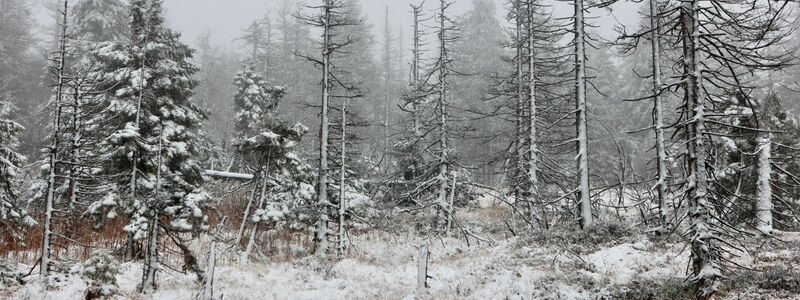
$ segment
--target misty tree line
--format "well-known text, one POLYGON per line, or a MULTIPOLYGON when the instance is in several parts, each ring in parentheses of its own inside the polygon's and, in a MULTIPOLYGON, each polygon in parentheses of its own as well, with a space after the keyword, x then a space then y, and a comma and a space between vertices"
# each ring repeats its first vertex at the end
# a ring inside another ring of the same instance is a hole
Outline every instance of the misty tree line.
POLYGON ((798 124, 784 101, 795 98, 794 46, 789 43, 794 15, 789 2, 650 1, 643 7, 641 24, 633 30, 620 26, 616 40, 606 41, 594 35, 587 14, 608 9, 613 2, 574 0, 572 17, 558 18, 547 0, 506 0, 506 22, 501 23, 492 1, 474 0, 473 9, 460 17, 450 13, 450 1, 411 5, 412 41, 390 25, 387 8, 381 42, 374 37, 357 0, 318 0, 301 5, 285 0, 276 11, 242 29, 239 52, 231 53, 211 45, 209 33, 201 37, 195 50, 164 24, 162 0, 59 2, 55 35, 44 61, 37 58, 29 6, 21 0, 0 0, 0 216, 5 244, 21 244, 24 231, 35 225, 43 228, 40 268, 45 279, 53 266, 51 244, 81 244, 70 236, 70 216, 90 217, 97 229, 122 218, 126 240, 117 257, 143 261, 141 292, 155 291, 165 244, 175 245, 181 252, 185 270, 194 272, 201 283, 211 281, 189 243, 210 230, 210 215, 217 211, 222 191, 208 187, 211 180, 243 181, 246 205, 232 242, 242 264, 252 257, 259 231, 274 228, 312 230, 315 256, 347 255, 349 229, 388 214, 409 213, 425 216, 426 231, 492 243, 456 218, 455 211, 473 205, 482 192, 495 191, 512 212, 510 222, 534 232, 560 227, 589 230, 609 218, 603 211, 637 209, 644 229, 657 235, 682 235, 690 245, 692 262, 691 277, 700 299, 715 295, 732 264, 726 252, 739 250, 729 238, 797 228, 798 163, 798 124), (600 200, 614 194, 617 200, 600 200))

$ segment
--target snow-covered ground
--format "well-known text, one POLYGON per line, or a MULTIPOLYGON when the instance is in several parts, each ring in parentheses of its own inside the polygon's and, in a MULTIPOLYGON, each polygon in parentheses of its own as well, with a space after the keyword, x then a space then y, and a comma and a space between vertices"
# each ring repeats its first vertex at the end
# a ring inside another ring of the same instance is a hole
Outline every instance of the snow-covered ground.
MULTIPOLYGON (((353 235, 353 247, 349 256, 341 260, 321 260, 307 256, 288 260, 285 255, 277 255, 264 262, 259 261, 241 265, 233 261, 234 253, 224 254, 215 277, 215 295, 228 299, 635 299, 651 297, 655 299, 680 299, 688 294, 684 280, 689 261, 689 251, 676 236, 664 241, 620 227, 607 227, 590 234, 561 231, 531 235, 518 228, 519 236, 496 232, 491 237, 496 241, 490 244, 453 238, 431 239, 431 248, 429 289, 416 291, 418 247, 424 239, 414 233, 393 234, 376 230, 353 235)), ((787 282, 781 285, 760 284, 759 280, 773 281, 769 276, 749 278, 731 275, 731 282, 722 294, 722 299, 749 299, 758 295, 769 299, 799 299, 800 279, 800 235, 793 233, 781 233, 779 238, 784 241, 755 239, 745 243, 752 252, 734 260, 745 267, 770 268, 780 267, 787 282)), ((121 264, 118 280, 121 299, 191 299, 203 289, 191 275, 168 270, 160 273, 158 291, 149 295, 138 294, 135 287, 141 280, 141 263, 121 264)), ((78 275, 63 278, 56 288, 45 293, 33 277, 28 284, 0 291, 0 298, 21 299, 82 299, 86 286, 78 275)), ((464 215, 468 218, 489 218, 491 208, 482 208, 486 213, 474 212, 464 215)))

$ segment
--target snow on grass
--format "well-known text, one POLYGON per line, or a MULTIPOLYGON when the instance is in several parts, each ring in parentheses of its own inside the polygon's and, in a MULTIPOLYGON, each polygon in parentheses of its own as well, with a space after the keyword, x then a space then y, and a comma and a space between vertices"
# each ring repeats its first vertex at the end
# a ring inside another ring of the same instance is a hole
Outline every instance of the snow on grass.
MULTIPOLYGON (((514 239, 499 241, 497 245, 467 245, 462 241, 447 238, 432 241, 431 249, 429 289, 419 292, 415 291, 417 267, 416 256, 419 237, 395 239, 385 234, 369 233, 354 237, 357 247, 348 258, 340 260, 319 260, 310 256, 287 261, 279 258, 273 261, 243 265, 231 263, 218 266, 214 293, 228 299, 493 299, 501 298, 518 299, 594 299, 600 296, 608 296, 612 287, 649 279, 682 278, 688 259, 688 251, 683 251, 680 244, 655 245, 647 240, 610 246, 588 254, 571 256, 555 245, 522 246, 514 239)), ((125 263, 120 266, 118 299, 191 299, 202 289, 192 275, 167 271, 159 273, 159 289, 152 295, 139 295, 136 290, 142 271, 140 263, 125 263)), ((13 293, 12 299, 80 299, 87 286, 77 277, 69 277, 54 290, 43 293, 40 284, 31 282, 13 293)))
POLYGON ((88 287, 85 281, 78 276, 67 276, 55 275, 60 282, 52 283, 53 286, 52 290, 44 291, 44 284, 39 280, 32 284, 27 284, 16 291, 16 293, 11 296, 11 299, 30 299, 53 300, 78 299, 84 299, 84 294, 88 287))
MULTIPOLYGON (((347 258, 324 260, 304 255, 289 258, 277 253, 265 263, 253 258, 254 263, 241 265, 230 259, 235 253, 221 253, 214 284, 215 294, 226 299, 502 299, 591 299, 620 297, 615 292, 639 282, 683 281, 690 253, 681 242, 651 242, 647 235, 611 240, 607 242, 565 241, 564 236, 534 238, 494 236, 495 245, 467 243, 462 239, 450 238, 430 239, 429 289, 416 291, 418 247, 426 237, 410 233, 391 234, 377 231, 353 233, 353 247, 347 258)), ((159 290, 149 295, 141 295, 136 291, 142 275, 141 262, 122 263, 117 279, 120 295, 115 299, 191 299, 202 290, 192 274, 182 274, 166 269, 158 277, 159 290)), ((12 299, 81 299, 87 285, 77 276, 67 277, 52 290, 45 293, 35 277, 30 278, 27 285, 0 294, 12 299)), ((765 250, 759 259, 770 261, 790 261, 797 256, 797 249, 783 249, 765 250)), ((208 239, 202 239, 192 247, 202 257, 208 239)), ((783 234, 781 238, 800 242, 800 235, 783 234)), ((736 261, 751 265, 753 257, 744 257, 736 261)), ((497 215, 497 211, 485 210, 484 214, 497 215)), ((564 230, 563 235, 576 233, 564 230)), ((289 247, 303 247, 289 243, 289 247)), ((19 266, 26 271, 30 266, 19 266)), ((180 266, 174 260, 171 266, 180 266)), ((288 243, 278 239, 275 243, 288 243)), ((482 217, 477 212, 473 217, 482 217)))
POLYGON ((635 279, 652 279, 661 277, 680 276, 688 263, 689 255, 688 251, 680 252, 680 245, 674 245, 670 251, 659 251, 652 248, 652 242, 644 240, 633 244, 627 243, 603 249, 583 257, 593 268, 595 272, 604 283, 616 284, 620 285, 628 283, 635 279))

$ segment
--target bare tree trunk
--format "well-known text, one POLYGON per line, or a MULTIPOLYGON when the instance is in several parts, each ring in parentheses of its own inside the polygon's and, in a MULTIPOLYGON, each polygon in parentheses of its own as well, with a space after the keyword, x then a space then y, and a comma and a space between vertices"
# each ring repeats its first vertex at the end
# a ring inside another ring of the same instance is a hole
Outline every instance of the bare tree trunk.
POLYGON ((428 270, 427 272, 428 266, 429 246, 427 241, 423 242, 419 248, 418 268, 417 281, 417 290, 419 291, 424 290, 427 286, 428 270))
POLYGON ((575 41, 576 103, 577 148, 577 164, 578 186, 577 193, 580 210, 581 224, 582 229, 586 230, 593 225, 593 219, 591 206, 588 161, 588 138, 587 119, 586 86, 585 37, 584 12, 584 0, 574 0, 575 12, 575 17, 574 21, 575 29, 575 41))
POLYGON ((214 300, 214 281, 216 265, 216 258, 217 244, 221 239, 220 234, 224 228, 224 224, 228 216, 224 216, 218 225, 216 230, 213 235, 212 240, 209 251, 203 283, 203 292, 200 299, 205 300, 214 300))
POLYGON ((238 248, 244 233, 244 232, 252 206, 255 200, 255 195, 258 188, 258 181, 257 177, 254 181, 254 185, 252 190, 246 207, 244 213, 241 223, 237 232, 236 238, 234 244, 238 248))
POLYGON ((339 258, 344 257, 346 244, 344 222, 345 224, 346 203, 345 194, 346 180, 345 182, 346 162, 346 112, 348 99, 346 99, 342 106, 341 151, 341 158, 339 190, 339 209, 338 214, 339 220, 338 224, 337 251, 339 258))
POLYGON ((133 233, 128 232, 127 234, 126 232, 126 239, 125 248, 124 259, 127 261, 133 260, 134 254, 134 246, 135 242, 133 233))
POLYGON ((447 136, 447 97, 448 63, 445 22, 445 13, 446 5, 442 0, 440 7, 440 22, 439 38, 440 42, 439 49, 439 60, 440 68, 439 72, 438 95, 439 133, 439 152, 440 158, 438 174, 438 178, 440 182, 439 187, 437 203, 439 210, 439 216, 438 221, 443 228, 445 224, 448 212, 447 206, 447 195, 448 185, 447 180, 448 176, 448 163, 447 159, 449 152, 447 136))
POLYGON ((68 189, 70 206, 73 208, 77 201, 78 188, 78 181, 77 177, 79 172, 80 160, 79 156, 80 154, 80 129, 79 129, 81 109, 81 100, 80 85, 75 83, 73 98, 73 102, 71 128, 73 130, 71 142, 71 164, 68 177, 69 181, 68 189))
MULTIPOLYGON (((420 71, 421 55, 420 48, 421 42, 420 29, 419 27, 421 22, 420 17, 422 13, 422 7, 412 5, 414 16, 414 28, 412 70, 412 85, 415 92, 419 90, 420 86, 420 71)), ((414 98, 412 102, 412 107, 413 129, 415 140, 415 146, 422 137, 422 135, 418 110, 418 99, 414 98)))
POLYGON ((757 203, 756 208, 757 210, 756 217, 757 215, 756 228, 764 234, 769 234, 773 231, 772 210, 772 189, 770 179, 772 173, 771 162, 771 142, 769 137, 763 137, 759 140, 758 161, 759 170, 758 175, 758 190, 757 203))
POLYGON ((686 112, 689 116, 686 127, 688 184, 687 193, 689 202, 691 249, 693 280, 697 285, 696 298, 707 299, 714 295, 718 289, 723 274, 719 265, 719 251, 714 243, 715 236, 712 213, 713 209, 707 197, 708 191, 708 182, 706 168, 706 153, 704 137, 705 131, 704 115, 705 97, 702 93, 702 80, 703 76, 701 64, 698 60, 698 49, 700 40, 699 15, 698 0, 688 0, 681 3, 681 21, 682 30, 685 103, 686 112))
MULTIPOLYGON (((163 165, 163 158, 162 154, 163 150, 163 136, 159 135, 156 181, 156 189, 155 198, 150 200, 153 202, 148 204, 151 214, 151 218, 147 233, 148 241, 143 271, 143 279, 141 289, 142 293, 149 293, 155 291, 157 288, 156 276, 159 262, 158 253, 158 235, 159 231, 160 205, 162 193, 161 192, 162 184, 161 180, 162 176, 161 166, 163 165)), ((163 125, 161 130, 163 131, 163 125)))
MULTIPOLYGON (((240 264, 244 264, 248 262, 250 254, 255 244, 256 237, 259 224, 260 223, 256 223, 252 225, 250 232, 248 243, 244 251, 241 255, 240 260, 240 264)), ((268 181, 267 176, 268 172, 264 171, 262 181, 261 192, 259 197, 259 201, 258 205, 255 209, 260 209, 264 207, 265 199, 267 195, 267 183, 268 181)))
MULTIPOLYGON (((135 129, 138 134, 141 120, 141 110, 144 99, 145 81, 145 77, 144 75, 146 63, 145 64, 146 57, 145 53, 141 53, 141 57, 139 79, 139 87, 136 112, 135 117, 135 129)), ((132 168, 130 178, 130 185, 129 190, 131 199, 135 199, 137 192, 137 178, 138 172, 139 154, 137 150, 134 150, 132 154, 132 168)), ((132 232, 127 232, 125 260, 133 260, 134 245, 135 240, 132 232)), ((141 45, 136 45, 143 49, 146 44, 146 40, 143 40, 141 45)))
POLYGON ((61 114, 62 112, 61 101, 63 97, 65 82, 65 63, 67 48, 68 7, 68 0, 65 0, 63 6, 60 42, 59 47, 56 91, 54 107, 55 111, 53 119, 53 129, 52 140, 50 145, 48 187, 46 199, 46 203, 40 266, 40 270, 41 276, 45 278, 49 275, 50 257, 50 249, 52 230, 53 207, 56 187, 56 170, 58 159, 58 155, 59 137, 61 133, 61 114))
POLYGON ((453 174, 452 183, 448 205, 447 210, 448 210, 446 230, 446 236, 450 236, 452 225, 454 221, 454 214, 455 210, 454 203, 455 193, 456 195, 457 178, 455 174, 453 174))
POLYGON ((324 14, 322 62, 323 82, 320 131, 320 163, 318 177, 318 195, 317 212, 318 216, 317 225, 315 229, 315 240, 314 253, 318 256, 325 256, 328 250, 328 239, 329 233, 328 224, 329 218, 328 213, 328 152, 329 118, 328 114, 330 94, 330 71, 331 47, 330 42, 331 7, 332 5, 331 0, 324 0, 323 8, 324 14))
MULTIPOLYGON (((536 82, 535 38, 534 33, 535 24, 534 21, 534 4, 529 0, 528 9, 528 65, 529 113, 529 126, 528 149, 529 155, 527 180, 528 178, 529 209, 531 223, 538 219, 536 215, 536 209, 534 201, 538 201, 539 194, 538 185, 538 142, 536 125, 537 121, 536 82)), ((547 228, 547 223, 542 226, 547 228)), ((543 216, 545 211, 542 211, 543 216)))
POLYGON ((148 228, 148 243, 146 250, 142 285, 141 288, 142 293, 150 293, 156 290, 157 286, 156 281, 156 275, 158 267, 158 236, 159 226, 158 222, 159 218, 159 214, 157 210, 152 210, 152 219, 148 228))
POLYGON ((661 78, 660 55, 660 26, 657 0, 649 0, 651 35, 651 45, 652 69, 654 112, 654 127, 656 139, 657 163, 657 181, 658 211, 659 223, 662 230, 666 230, 669 225, 669 207, 667 201, 668 174, 667 169, 668 165, 665 144, 663 106, 661 94, 661 89, 662 85, 661 78))
POLYGON ((515 98, 515 138, 512 151, 514 168, 512 182, 514 201, 518 204, 523 203, 522 194, 522 174, 524 155, 524 142, 525 138, 524 134, 523 115, 524 88, 523 59, 523 47, 522 25, 525 16, 522 13, 522 6, 520 0, 516 0, 516 39, 516 58, 515 65, 516 69, 515 80, 516 91, 515 98))
POLYGON ((385 9, 385 23, 384 34, 385 36, 384 53, 385 81, 385 96, 383 108, 384 110, 383 115, 384 137, 385 147, 384 151, 389 151, 391 147, 389 131, 389 108, 391 100, 390 93, 390 83, 392 78, 390 45, 391 41, 391 34, 389 26, 389 11, 388 6, 385 9))

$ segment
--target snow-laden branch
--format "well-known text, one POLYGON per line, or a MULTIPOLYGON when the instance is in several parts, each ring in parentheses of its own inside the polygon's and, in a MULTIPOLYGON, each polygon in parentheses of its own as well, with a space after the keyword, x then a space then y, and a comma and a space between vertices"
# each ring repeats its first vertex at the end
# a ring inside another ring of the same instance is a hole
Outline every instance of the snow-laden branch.
POLYGON ((204 175, 215 178, 220 179, 226 179, 246 181, 253 180, 255 176, 251 174, 227 172, 212 170, 205 170, 204 175))

